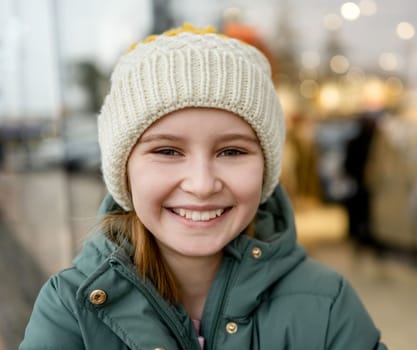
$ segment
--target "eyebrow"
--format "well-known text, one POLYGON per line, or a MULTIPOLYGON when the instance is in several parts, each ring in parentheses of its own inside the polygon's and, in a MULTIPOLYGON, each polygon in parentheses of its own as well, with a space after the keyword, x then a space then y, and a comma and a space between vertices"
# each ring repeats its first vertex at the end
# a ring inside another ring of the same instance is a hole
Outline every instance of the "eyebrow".
MULTIPOLYGON (((158 134, 144 135, 139 141, 140 144, 149 143, 157 141, 167 141, 178 142, 183 140, 183 137, 170 134, 156 133, 158 134)), ((216 141, 222 142, 227 141, 232 141, 241 140, 259 145, 258 137, 254 136, 245 134, 237 133, 229 133, 225 134, 220 134, 216 141)))
POLYGON ((179 141, 183 138, 170 134, 152 134, 150 135, 144 135, 140 138, 139 143, 149 143, 151 142, 164 140, 169 141, 179 141))
POLYGON ((219 140, 222 141, 228 141, 241 140, 253 143, 259 144, 259 142, 258 138, 254 135, 250 135, 238 133, 231 133, 227 134, 224 134, 219 137, 219 140))

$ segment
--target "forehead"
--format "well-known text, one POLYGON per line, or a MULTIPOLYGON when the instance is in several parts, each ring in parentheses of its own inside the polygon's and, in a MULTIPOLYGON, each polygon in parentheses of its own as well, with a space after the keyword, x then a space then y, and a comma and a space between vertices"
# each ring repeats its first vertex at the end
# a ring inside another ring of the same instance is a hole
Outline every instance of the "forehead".
POLYGON ((147 135, 160 132, 185 133, 200 134, 200 135, 216 133, 231 133, 235 132, 250 135, 256 138, 256 134, 250 125, 242 118, 231 112, 224 110, 212 108, 202 108, 187 108, 175 111, 164 116, 154 123, 143 133, 142 138, 147 135))

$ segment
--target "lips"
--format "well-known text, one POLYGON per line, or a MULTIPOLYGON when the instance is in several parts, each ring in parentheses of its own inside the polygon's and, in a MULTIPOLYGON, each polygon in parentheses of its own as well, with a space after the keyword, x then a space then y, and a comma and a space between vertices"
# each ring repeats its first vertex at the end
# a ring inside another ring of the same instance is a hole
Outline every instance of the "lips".
POLYGON ((189 220, 196 221, 208 221, 220 216, 225 212, 225 208, 221 208, 212 210, 193 210, 182 208, 173 208, 172 211, 176 214, 189 220))

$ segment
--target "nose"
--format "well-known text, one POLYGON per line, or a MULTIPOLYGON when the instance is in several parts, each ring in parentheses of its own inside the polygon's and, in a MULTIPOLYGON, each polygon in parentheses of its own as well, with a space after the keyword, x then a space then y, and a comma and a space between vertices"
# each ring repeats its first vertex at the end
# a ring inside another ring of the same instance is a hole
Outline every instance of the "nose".
POLYGON ((201 199, 207 198, 221 191, 223 187, 223 183, 213 162, 206 159, 196 159, 185 164, 184 176, 180 186, 182 190, 195 196, 201 199))

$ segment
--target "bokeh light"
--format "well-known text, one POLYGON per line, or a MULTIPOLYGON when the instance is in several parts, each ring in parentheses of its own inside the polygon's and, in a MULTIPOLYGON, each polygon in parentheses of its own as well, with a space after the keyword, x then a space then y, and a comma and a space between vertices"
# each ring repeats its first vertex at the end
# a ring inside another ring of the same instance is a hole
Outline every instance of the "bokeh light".
POLYGON ((398 56, 394 53, 390 52, 383 52, 379 57, 378 63, 381 68, 386 71, 393 71, 398 70, 400 65, 398 56))
POLYGON ((332 57, 330 61, 330 67, 332 71, 338 74, 341 74, 346 73, 349 68, 350 64, 348 60, 345 56, 341 55, 336 55, 332 57))
POLYGON ((339 107, 341 100, 340 91, 336 85, 337 84, 329 83, 325 83, 321 88, 319 94, 319 98, 318 100, 320 108, 325 111, 330 112, 335 110, 339 107))
POLYGON ((350 21, 356 20, 360 15, 361 12, 359 6, 356 4, 352 2, 346 2, 341 6, 340 11, 343 18, 350 21))
POLYGON ((411 23, 407 22, 400 22, 397 26, 396 30, 397 34, 400 38, 404 40, 408 40, 413 38, 415 34, 415 29, 413 25, 411 23))
POLYGON ((385 107, 387 100, 387 87, 381 79, 375 77, 370 79, 366 81, 363 87, 363 102, 366 109, 371 110, 379 110, 385 107))

